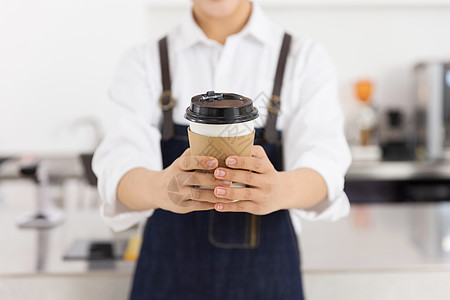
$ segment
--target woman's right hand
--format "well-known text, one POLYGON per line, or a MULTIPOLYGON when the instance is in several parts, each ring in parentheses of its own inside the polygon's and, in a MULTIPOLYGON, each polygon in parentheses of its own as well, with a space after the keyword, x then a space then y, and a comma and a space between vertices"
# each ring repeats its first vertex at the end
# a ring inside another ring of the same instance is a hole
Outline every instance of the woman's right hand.
POLYGON ((218 167, 218 162, 216 158, 207 156, 199 156, 191 155, 190 149, 188 149, 168 167, 162 171, 158 180, 157 185, 158 195, 157 206, 162 209, 182 214, 194 211, 209 210, 214 209, 214 204, 220 202, 226 202, 226 199, 217 198, 214 194, 214 188, 217 186, 229 186, 232 184, 228 181, 222 181, 215 178, 212 171, 218 167), (213 188, 211 189, 199 188, 199 186, 213 188))

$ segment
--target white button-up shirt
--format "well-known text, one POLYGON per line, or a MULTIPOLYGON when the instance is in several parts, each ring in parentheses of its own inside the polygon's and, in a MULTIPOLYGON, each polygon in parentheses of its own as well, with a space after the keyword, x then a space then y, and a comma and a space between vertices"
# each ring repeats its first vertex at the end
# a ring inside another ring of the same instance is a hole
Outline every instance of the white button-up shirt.
MULTIPOLYGON (((337 80, 334 66, 323 47, 308 39, 294 37, 287 62, 281 96, 281 109, 277 123, 277 129, 282 131, 283 141, 284 169, 288 171, 300 168, 309 168, 318 172, 325 180, 328 190, 328 199, 309 209, 290 209, 295 231, 300 232, 300 218, 315 220, 323 219, 335 220, 349 214, 349 202, 343 190, 345 174, 351 161, 350 153, 343 131, 343 115, 337 96, 337 80)), ((173 110, 173 119, 176 124, 187 125, 184 114, 192 96, 211 90, 219 92, 233 92, 252 98, 261 115, 255 122, 255 127, 264 127, 267 115, 267 103, 271 93, 284 30, 269 20, 258 5, 253 3, 252 13, 247 24, 239 33, 229 36, 224 45, 207 38, 190 13, 182 23, 168 34, 169 59, 173 94, 176 104, 173 110)), ((119 106, 120 116, 115 127, 110 130, 96 151, 93 160, 93 169, 98 178, 98 188, 102 201, 101 214, 106 223, 114 230, 118 231, 126 229, 152 214, 154 210, 136 211, 130 209, 116 199, 116 189, 119 181, 126 172, 134 168, 143 167, 152 170, 162 170, 162 156, 160 148, 162 113, 158 102, 162 89, 158 46, 157 40, 129 49, 119 64, 110 92, 111 99, 119 106)))

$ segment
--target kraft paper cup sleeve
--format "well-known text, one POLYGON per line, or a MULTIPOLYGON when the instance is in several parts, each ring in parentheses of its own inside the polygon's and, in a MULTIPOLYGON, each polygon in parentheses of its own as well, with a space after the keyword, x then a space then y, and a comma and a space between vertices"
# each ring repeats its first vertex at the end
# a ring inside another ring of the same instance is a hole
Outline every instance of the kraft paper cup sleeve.
POLYGON ((251 153, 254 140, 255 131, 247 135, 234 137, 211 137, 198 134, 193 132, 188 127, 188 136, 192 155, 212 156, 218 159, 219 165, 221 167, 226 167, 225 160, 228 156, 251 156, 251 153))

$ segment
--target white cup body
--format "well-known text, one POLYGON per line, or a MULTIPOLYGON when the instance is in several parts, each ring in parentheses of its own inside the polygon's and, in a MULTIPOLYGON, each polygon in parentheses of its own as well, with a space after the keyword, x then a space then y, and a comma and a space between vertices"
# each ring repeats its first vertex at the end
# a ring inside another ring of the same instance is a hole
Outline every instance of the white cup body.
POLYGON ((189 122, 189 126, 191 131, 198 134, 211 137, 230 137, 243 136, 252 133, 254 129, 254 121, 253 120, 245 122, 230 124, 205 124, 201 123, 189 122))

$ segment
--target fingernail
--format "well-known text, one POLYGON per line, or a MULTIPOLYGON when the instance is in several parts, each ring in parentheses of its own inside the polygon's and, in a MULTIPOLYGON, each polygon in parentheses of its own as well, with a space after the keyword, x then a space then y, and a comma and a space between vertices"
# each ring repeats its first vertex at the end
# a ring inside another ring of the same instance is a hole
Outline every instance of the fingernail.
POLYGON ((228 157, 226 160, 227 165, 232 165, 236 164, 236 159, 231 157, 228 157))
POLYGON ((216 188, 216 193, 219 195, 225 195, 226 194, 226 190, 221 188, 216 188))
POLYGON ((222 210, 223 209, 223 205, 221 204, 219 204, 216 206, 217 210, 222 210))
POLYGON ((226 174, 226 172, 225 171, 221 169, 218 169, 214 172, 216 172, 216 176, 220 177, 224 177, 226 174))
POLYGON ((231 185, 231 181, 222 181, 222 185, 229 186, 231 185))
POLYGON ((209 160, 207 163, 208 167, 216 167, 217 165, 217 161, 215 160, 209 160))

